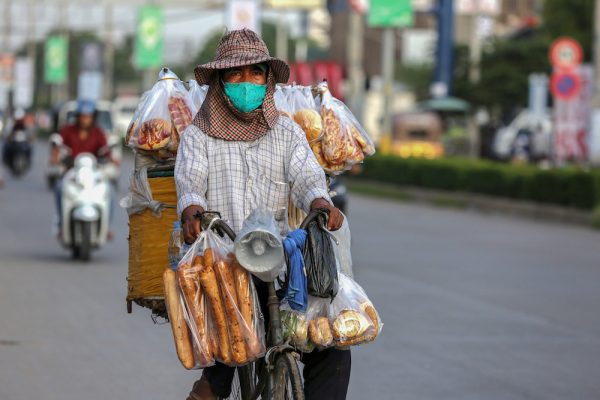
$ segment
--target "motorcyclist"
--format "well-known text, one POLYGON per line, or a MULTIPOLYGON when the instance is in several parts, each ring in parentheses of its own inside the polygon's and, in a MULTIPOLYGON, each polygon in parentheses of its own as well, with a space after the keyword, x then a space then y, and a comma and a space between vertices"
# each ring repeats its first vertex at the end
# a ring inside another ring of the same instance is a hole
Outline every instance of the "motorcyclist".
MULTIPOLYGON (((17 135, 21 133, 25 134, 25 137, 30 146, 33 144, 33 136, 31 132, 28 128, 25 120, 26 114, 23 109, 17 109, 14 113, 12 125, 8 131, 4 142, 3 151, 3 161, 5 164, 9 164, 12 157, 14 145, 17 135)), ((31 157, 31 147, 29 147, 28 157, 31 157)))
MULTIPOLYGON (((296 206, 306 211, 317 208, 326 208, 329 212, 328 226, 330 230, 340 229, 344 217, 332 203, 327 190, 324 173, 312 153, 300 127, 287 118, 280 116, 275 107, 273 96, 275 84, 287 82, 290 70, 286 63, 270 56, 265 44, 255 32, 244 29, 227 32, 218 45, 216 61, 196 67, 196 82, 209 85, 207 96, 192 125, 187 128, 179 147, 175 170, 178 199, 178 213, 182 216, 184 236, 188 243, 192 243, 200 232, 200 223, 193 215, 208 209, 220 211, 235 231, 239 232, 244 219, 254 206, 264 202, 266 207, 272 210, 280 210, 286 207, 290 196, 296 206)), ((345 400, 349 381, 351 359, 350 351, 332 348, 302 355, 305 396, 307 400, 345 400)), ((212 367, 205 368, 201 379, 195 383, 187 400, 202 400, 229 397, 234 369, 218 363, 212 367)))
POLYGON ((107 140, 105 134, 100 127, 95 124, 95 120, 96 108, 94 102, 85 100, 80 100, 77 105, 76 115, 76 119, 75 123, 66 125, 59 131, 64 145, 70 149, 71 163, 78 154, 86 152, 94 155, 97 157, 104 156, 108 156, 107 140))
MULTIPOLYGON (((96 107, 94 101, 84 100, 79 100, 77 104, 75 123, 65 125, 59 132, 62 139, 62 145, 69 149, 69 155, 64 161, 66 164, 67 169, 72 168, 75 158, 82 153, 90 153, 98 158, 103 157, 107 158, 113 162, 117 162, 110 157, 110 152, 105 134, 101 128, 95 123, 96 111, 96 107)), ((62 181, 58 179, 55 189, 59 233, 62 219, 62 181)), ((111 192, 111 203, 110 210, 112 215, 113 191, 111 192)), ((109 240, 112 239, 112 231, 109 230, 108 236, 109 240)))

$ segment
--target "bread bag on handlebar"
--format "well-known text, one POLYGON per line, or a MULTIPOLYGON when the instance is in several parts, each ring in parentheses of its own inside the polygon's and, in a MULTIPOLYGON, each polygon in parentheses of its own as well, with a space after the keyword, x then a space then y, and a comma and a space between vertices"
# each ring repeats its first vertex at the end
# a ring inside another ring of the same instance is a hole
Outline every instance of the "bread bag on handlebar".
POLYGON ((216 360, 230 366, 241 366, 262 357, 265 352, 264 319, 261 313, 255 288, 249 273, 240 266, 233 253, 233 244, 228 240, 220 237, 209 228, 201 234, 182 259, 177 268, 178 285, 198 355, 197 363, 201 366, 205 366, 216 360))
POLYGON ((328 307, 329 317, 333 338, 335 345, 340 348, 367 343, 376 339, 382 328, 383 324, 373 304, 368 297, 362 287, 351 278, 340 272, 338 277, 339 281, 339 290, 336 296, 328 307))
POLYGON ((311 87, 293 85, 288 98, 289 105, 293 114, 293 120, 301 127, 305 134, 309 144, 313 144, 321 140, 323 136, 323 127, 322 120, 317 107, 313 96, 311 87))

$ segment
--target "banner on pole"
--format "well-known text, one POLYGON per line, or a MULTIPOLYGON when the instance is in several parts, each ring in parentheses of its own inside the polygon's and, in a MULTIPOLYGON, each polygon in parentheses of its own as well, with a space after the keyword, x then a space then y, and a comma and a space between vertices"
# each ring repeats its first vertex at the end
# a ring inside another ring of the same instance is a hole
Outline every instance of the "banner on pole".
POLYGON ((139 9, 138 20, 136 31, 135 54, 135 64, 138 69, 147 69, 158 68, 162 66, 163 58, 163 49, 164 41, 163 32, 164 18, 163 11, 160 7, 152 6, 144 6, 139 9))
POLYGON ((61 84, 67 82, 68 68, 68 41, 66 37, 62 36, 52 36, 47 39, 45 46, 44 63, 45 69, 44 78, 47 83, 52 84, 61 84))
POLYGON ((368 25, 375 27, 408 27, 413 25, 414 21, 414 12, 411 0, 371 0, 368 13, 368 25))
POLYGON ((260 34, 260 21, 259 17, 260 13, 260 5, 258 1, 254 0, 230 0, 228 3, 227 13, 226 11, 227 25, 228 29, 233 30, 237 30, 247 28, 260 34))

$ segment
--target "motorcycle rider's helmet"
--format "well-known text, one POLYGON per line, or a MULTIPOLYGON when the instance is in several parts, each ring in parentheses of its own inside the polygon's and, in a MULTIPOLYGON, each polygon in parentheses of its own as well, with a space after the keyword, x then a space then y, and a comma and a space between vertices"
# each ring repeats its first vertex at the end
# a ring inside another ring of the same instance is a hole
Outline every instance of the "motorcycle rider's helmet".
POLYGON ((49 140, 50 145, 55 146, 62 146, 63 144, 63 140, 61 135, 57 133, 54 133, 50 135, 49 140))
POLYGON ((85 114, 88 115, 94 115, 96 111, 96 106, 94 102, 90 100, 78 100, 76 112, 79 115, 85 114))
POLYGON ((21 108, 19 108, 15 110, 14 115, 14 120, 21 120, 25 118, 25 111, 21 108))

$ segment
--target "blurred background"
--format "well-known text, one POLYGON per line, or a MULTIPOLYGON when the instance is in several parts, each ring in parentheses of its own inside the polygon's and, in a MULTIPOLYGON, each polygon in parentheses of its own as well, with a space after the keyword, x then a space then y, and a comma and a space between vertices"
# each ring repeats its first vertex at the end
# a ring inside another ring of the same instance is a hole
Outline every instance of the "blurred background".
POLYGON ((354 273, 381 312, 386 327, 377 343, 353 349, 353 371, 349 399, 593 399, 600 393, 600 252, 600 169, 600 0, 187 0, 123 1, 1 0, 0 5, 0 116, 5 168, 0 175, 0 392, 0 400, 42 397, 50 399, 142 398, 149 399, 184 398, 199 373, 183 371, 176 359, 169 328, 152 324, 148 310, 137 308, 128 316, 125 306, 128 247, 127 217, 116 204, 126 192, 133 164, 132 153, 121 145, 142 93, 151 88, 166 65, 185 83, 193 78, 193 67, 212 60, 224 29, 250 28, 260 33, 273 54, 291 64, 290 84, 312 85, 326 79, 333 94, 347 104, 375 142, 378 153, 338 180, 338 200, 345 208, 352 226, 354 273), (58 175, 53 134, 74 119, 78 99, 93 100, 116 165, 109 178, 116 189, 110 242, 95 253, 91 264, 73 262, 57 242, 54 188, 58 175), (6 158, 7 143, 24 143, 24 159, 6 158))

